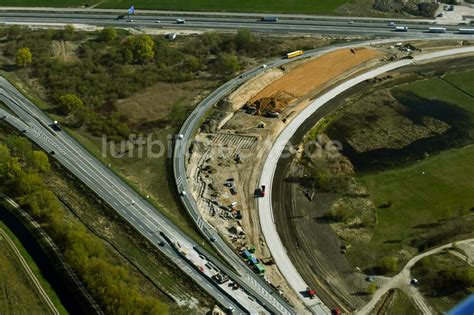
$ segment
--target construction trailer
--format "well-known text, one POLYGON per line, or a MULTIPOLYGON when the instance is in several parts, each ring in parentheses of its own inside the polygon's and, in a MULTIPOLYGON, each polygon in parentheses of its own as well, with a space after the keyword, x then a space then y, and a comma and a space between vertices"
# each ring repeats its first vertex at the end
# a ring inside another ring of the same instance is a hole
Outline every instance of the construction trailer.
POLYGON ((248 259, 249 263, 252 265, 256 265, 258 264, 258 260, 255 256, 251 255, 248 259))
POLYGON ((259 263, 258 262, 255 266, 256 271, 258 274, 262 274, 265 273, 265 269, 263 265, 259 263))
POLYGON ((245 249, 242 254, 245 259, 249 259, 252 255, 247 249, 245 249))
POLYGON ((287 53, 287 55, 286 55, 288 59, 294 58, 296 57, 304 54, 304 51, 302 50, 298 50, 291 52, 287 53))

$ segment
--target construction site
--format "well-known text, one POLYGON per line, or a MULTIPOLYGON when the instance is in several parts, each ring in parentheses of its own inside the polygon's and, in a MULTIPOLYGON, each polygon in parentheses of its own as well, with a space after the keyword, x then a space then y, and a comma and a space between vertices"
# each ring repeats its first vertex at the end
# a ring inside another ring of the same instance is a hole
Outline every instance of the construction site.
POLYGON ((368 69, 386 60, 385 51, 369 48, 341 49, 323 55, 297 61, 276 69, 269 69, 259 76, 251 79, 218 103, 213 112, 201 127, 191 148, 187 172, 193 194, 198 203, 202 215, 216 230, 250 265, 278 290, 291 304, 298 305, 298 297, 288 288, 274 263, 269 250, 261 234, 256 205, 256 199, 265 193, 265 187, 257 187, 264 158, 268 153, 276 136, 294 116, 308 105, 315 96, 331 85, 368 69))
MULTIPOLYGON (((288 286, 277 268, 261 232, 256 199, 266 193, 264 185, 259 187, 259 178, 264 161, 277 136, 293 118, 300 112, 315 98, 331 86, 390 61, 413 58, 414 54, 432 49, 429 45, 420 42, 415 45, 397 43, 375 47, 364 47, 348 49, 341 49, 309 58, 301 59, 277 68, 272 68, 249 80, 224 98, 219 101, 198 131, 189 152, 187 171, 193 196, 197 201, 201 214, 250 266, 273 286, 286 300, 303 311, 299 298, 288 286)), ((332 299, 333 293, 326 292, 333 301, 341 298, 332 299)), ((354 305, 345 310, 354 309, 354 305)))

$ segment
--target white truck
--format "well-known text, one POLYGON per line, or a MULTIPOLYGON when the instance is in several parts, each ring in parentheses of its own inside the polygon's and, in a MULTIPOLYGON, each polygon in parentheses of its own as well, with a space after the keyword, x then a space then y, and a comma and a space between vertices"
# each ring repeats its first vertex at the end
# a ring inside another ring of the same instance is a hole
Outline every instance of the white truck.
POLYGON ((397 26, 396 28, 395 26, 395 31, 400 32, 408 32, 408 27, 404 26, 397 26))
POLYGON ((461 28, 457 31, 461 34, 474 34, 474 28, 461 28))
POLYGON ((429 27, 428 32, 431 33, 446 33, 446 28, 442 27, 429 27))

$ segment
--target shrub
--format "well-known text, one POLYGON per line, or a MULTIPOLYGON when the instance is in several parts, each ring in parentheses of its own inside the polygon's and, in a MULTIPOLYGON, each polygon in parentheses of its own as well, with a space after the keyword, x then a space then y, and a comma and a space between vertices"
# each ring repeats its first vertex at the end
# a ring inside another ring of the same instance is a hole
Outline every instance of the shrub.
POLYGON ((20 67, 24 68, 25 67, 31 65, 32 61, 32 54, 29 48, 25 47, 24 47, 17 50, 15 57, 16 64, 20 67))

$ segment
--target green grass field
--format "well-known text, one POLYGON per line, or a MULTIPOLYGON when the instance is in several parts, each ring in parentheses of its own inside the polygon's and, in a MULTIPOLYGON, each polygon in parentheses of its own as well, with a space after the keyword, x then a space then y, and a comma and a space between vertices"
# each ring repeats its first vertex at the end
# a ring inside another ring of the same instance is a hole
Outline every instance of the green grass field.
POLYGON ((387 251, 399 247, 400 243, 384 243, 398 240, 402 242, 408 238, 410 233, 415 232, 417 225, 435 223, 440 219, 451 218, 458 215, 461 208, 464 214, 468 214, 470 208, 474 206, 474 149, 474 145, 465 148, 449 150, 436 155, 409 166, 360 177, 360 181, 367 186, 376 205, 391 201, 392 207, 378 210, 378 218, 379 222, 371 242, 371 246, 379 247, 387 251))
POLYGON ((474 97, 474 83, 473 85, 474 77, 474 70, 470 70, 472 71, 468 71, 459 73, 448 74, 443 77, 444 80, 454 85, 465 92, 466 93, 473 97, 474 97))
POLYGON ((51 0, 47 1, 41 0, 2 0, 1 6, 15 6, 46 7, 62 7, 83 6, 87 4, 92 4, 99 1, 91 0, 93 1, 81 0, 51 0))
POLYGON ((474 71, 467 72, 463 72, 458 74, 448 75, 450 82, 460 81, 461 85, 457 88, 440 78, 436 78, 419 81, 399 86, 394 89, 397 92, 412 92, 421 97, 428 99, 441 101, 459 106, 470 111, 474 111, 474 99, 460 90, 460 88, 474 89, 471 85, 474 79, 474 71))
MULTIPOLYGON (((121 8, 125 9, 133 5, 138 9, 176 10, 189 11, 224 11, 247 12, 264 12, 287 13, 331 13, 343 4, 349 2, 346 0, 240 0, 236 1, 228 0, 165 0, 158 1, 154 0, 106 0, 100 3, 99 7, 104 8, 121 8)), ((94 5, 100 2, 99 0, 52 0, 48 1, 42 0, 3 0, 1 5, 6 6, 41 6, 60 7, 94 5)))
POLYGON ((127 0, 107 0, 99 6, 101 7, 116 8, 127 8, 133 3, 136 9, 154 9, 173 10, 206 11, 225 11, 248 12, 267 12, 290 13, 331 13, 341 5, 347 2, 346 0, 256 0, 241 0, 237 1, 229 0, 164 0, 160 1, 150 0, 139 0, 135 1, 127 0))
MULTIPOLYGON (((0 280, 2 287, 2 294, 0 294, 0 310, 2 310, 2 314, 49 314, 50 312, 43 300, 38 294, 34 286, 19 262, 16 256, 5 239, 0 234, 0 280)), ((60 303, 58 298, 50 286, 42 276, 38 268, 16 237, 13 234, 3 223, 0 223, 0 227, 9 237, 13 241, 30 268, 37 278, 58 309, 63 314, 67 314, 67 312, 60 303)))
POLYGON ((383 296, 380 301, 376 306, 377 313, 373 312, 373 314, 398 315, 400 314, 409 315, 415 315, 420 314, 420 312, 411 299, 402 291, 398 289, 394 289, 393 291, 390 291, 383 296))
MULTIPOLYGON (((471 215, 474 204, 474 144, 465 147, 447 150, 411 164, 406 164, 396 168, 383 170, 375 173, 362 174, 357 178, 368 190, 376 206, 392 203, 390 207, 377 209, 378 222, 372 238, 369 242, 356 245, 353 253, 349 253, 350 258, 357 266, 373 266, 374 260, 386 255, 396 255, 405 259, 416 253, 416 249, 412 246, 411 241, 425 233, 439 231, 444 225, 435 225, 446 219, 451 219, 464 215, 471 215), (366 254, 360 256, 361 251, 366 254), (429 228, 430 223, 434 226, 429 228)), ((444 78, 434 78, 406 84, 392 88, 392 91, 399 93, 411 92, 422 98, 440 101, 461 107, 474 113, 474 98, 465 93, 473 90, 474 70, 446 75, 444 78)))
POLYGON ((433 289, 430 284, 436 279, 442 283, 444 283, 442 278, 439 277, 440 273, 449 270, 453 271, 460 268, 468 268, 474 273, 474 267, 470 266, 462 259, 447 252, 442 252, 435 255, 429 256, 424 258, 416 264, 412 270, 412 275, 420 281, 420 285, 419 289, 434 311, 434 314, 445 314, 463 300, 469 296, 469 293, 464 291, 463 290, 451 293, 443 292, 437 292, 437 294, 433 294, 433 289))

